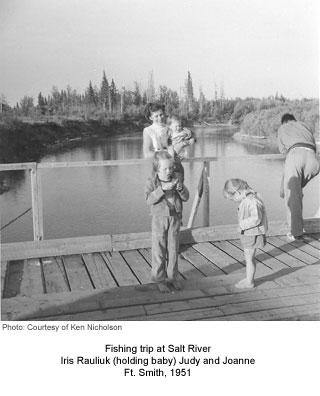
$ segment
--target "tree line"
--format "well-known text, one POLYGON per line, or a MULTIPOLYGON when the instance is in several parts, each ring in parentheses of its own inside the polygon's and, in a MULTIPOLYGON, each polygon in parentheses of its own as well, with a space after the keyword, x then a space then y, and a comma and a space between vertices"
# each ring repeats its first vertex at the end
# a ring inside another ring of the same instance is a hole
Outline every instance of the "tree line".
POLYGON ((228 123, 241 126, 241 134, 253 136, 265 136, 275 141, 277 131, 280 125, 281 115, 287 112, 292 112, 298 120, 303 121, 316 135, 316 140, 319 140, 319 99, 290 100, 279 94, 265 98, 238 98, 232 99, 225 97, 223 86, 218 90, 215 84, 213 88, 213 99, 207 99, 201 89, 197 98, 193 89, 191 73, 189 71, 179 93, 162 84, 156 89, 154 85, 153 72, 149 73, 148 86, 144 91, 136 81, 132 90, 124 88, 118 89, 113 79, 109 82, 105 72, 103 72, 100 87, 93 86, 91 82, 82 94, 68 86, 63 90, 53 87, 49 95, 45 96, 40 92, 35 103, 32 97, 24 96, 13 108, 8 105, 3 95, 0 96, 0 162, 35 161, 50 148, 58 146, 64 142, 78 138, 90 138, 96 136, 106 137, 114 133, 121 133, 125 128, 127 132, 141 130, 147 121, 144 117, 145 104, 157 100, 165 105, 168 113, 177 115, 190 125, 198 123, 228 123))
POLYGON ((219 93, 216 83, 213 88, 214 99, 208 100, 200 87, 198 98, 194 93, 191 74, 189 70, 179 93, 169 88, 165 85, 160 85, 157 90, 154 85, 153 72, 149 73, 147 89, 143 89, 138 82, 134 82, 133 89, 117 88, 114 79, 109 80, 103 70, 100 86, 93 86, 91 80, 82 94, 68 85, 65 89, 59 90, 55 85, 51 90, 50 94, 46 96, 39 92, 36 101, 33 97, 25 95, 13 108, 9 107, 3 97, 1 101, 0 116, 25 117, 36 119, 46 118, 56 116, 67 117, 78 117, 86 119, 108 118, 113 119, 138 119, 144 116, 144 107, 148 102, 157 101, 166 105, 167 111, 189 120, 211 120, 215 122, 222 122, 231 121, 237 124, 248 113, 259 107, 273 106, 276 101, 283 103, 286 99, 281 95, 267 98, 265 102, 256 103, 253 98, 241 99, 227 99, 222 85, 219 93))
POLYGON ((149 72, 147 88, 143 89, 138 82, 134 82, 133 89, 118 88, 113 78, 109 79, 103 70, 100 86, 93 86, 91 80, 82 94, 68 85, 65 89, 60 90, 54 86, 49 95, 45 96, 40 91, 36 101, 31 96, 24 96, 13 108, 8 105, 2 94, 0 100, 0 120, 5 121, 15 119, 25 120, 27 119, 53 122, 56 118, 112 121, 121 120, 139 121, 144 120, 144 110, 147 103, 157 101, 165 105, 168 113, 178 115, 186 121, 195 122, 230 123, 240 125, 244 133, 258 136, 274 134, 278 126, 279 120, 278 116, 281 112, 292 111, 314 131, 319 131, 318 99, 289 100, 281 94, 270 95, 266 98, 240 98, 230 99, 225 96, 223 84, 218 88, 215 82, 213 88, 213 99, 207 99, 200 87, 197 98, 194 92, 192 78, 189 70, 179 93, 169 88, 165 85, 160 85, 156 90, 154 82, 153 72, 149 72))

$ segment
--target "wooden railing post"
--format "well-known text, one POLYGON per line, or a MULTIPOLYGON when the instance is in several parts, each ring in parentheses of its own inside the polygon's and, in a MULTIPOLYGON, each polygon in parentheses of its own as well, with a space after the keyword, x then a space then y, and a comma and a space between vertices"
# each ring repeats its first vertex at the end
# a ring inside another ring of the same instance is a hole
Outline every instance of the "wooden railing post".
POLYGON ((203 191, 203 169, 202 169, 199 180, 198 186, 195 192, 195 196, 193 202, 187 225, 187 228, 192 228, 198 209, 202 197, 203 191))
POLYGON ((207 228, 210 224, 210 163, 209 161, 205 161, 203 167, 203 226, 207 228))
POLYGON ((201 200, 203 195, 203 226, 209 226, 210 218, 209 220, 210 212, 210 187, 209 189, 210 183, 210 161, 204 161, 203 166, 200 177, 198 187, 196 191, 190 214, 188 221, 187 228, 192 228, 197 211, 201 200))
POLYGON ((31 177, 32 214, 33 220, 33 227, 34 241, 38 241, 42 240, 44 236, 43 231, 43 218, 42 197, 41 180, 39 171, 37 168, 36 162, 30 171, 31 177))

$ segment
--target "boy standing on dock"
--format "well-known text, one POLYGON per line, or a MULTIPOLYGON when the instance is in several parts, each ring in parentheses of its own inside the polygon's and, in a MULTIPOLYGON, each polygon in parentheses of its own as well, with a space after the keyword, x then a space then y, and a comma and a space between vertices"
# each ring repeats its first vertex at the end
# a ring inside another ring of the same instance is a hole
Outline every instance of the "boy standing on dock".
POLYGON ((158 287, 161 292, 170 292, 170 284, 177 290, 183 289, 183 285, 178 278, 178 264, 179 242, 180 228, 182 216, 182 202, 187 201, 189 197, 189 193, 182 180, 176 177, 174 170, 174 160, 168 152, 164 151, 157 151, 154 155, 152 177, 148 179, 145 188, 145 195, 147 203, 151 205, 152 225, 152 267, 151 280, 157 283, 158 287))

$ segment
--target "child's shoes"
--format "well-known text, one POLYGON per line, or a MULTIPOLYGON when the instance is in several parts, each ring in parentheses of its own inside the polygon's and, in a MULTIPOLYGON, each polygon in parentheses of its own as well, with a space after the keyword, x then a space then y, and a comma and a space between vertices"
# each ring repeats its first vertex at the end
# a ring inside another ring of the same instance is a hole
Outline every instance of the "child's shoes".
POLYGON ((162 281, 163 282, 159 282, 157 285, 158 288, 161 293, 171 293, 171 289, 168 282, 166 281, 162 281))
POLYGON ((170 281, 170 282, 176 291, 177 290, 182 290, 183 288, 183 283, 179 280, 174 280, 170 281))
POLYGON ((303 239, 303 235, 296 236, 292 235, 292 234, 290 231, 288 234, 287 232, 287 237, 290 242, 302 240, 303 239))

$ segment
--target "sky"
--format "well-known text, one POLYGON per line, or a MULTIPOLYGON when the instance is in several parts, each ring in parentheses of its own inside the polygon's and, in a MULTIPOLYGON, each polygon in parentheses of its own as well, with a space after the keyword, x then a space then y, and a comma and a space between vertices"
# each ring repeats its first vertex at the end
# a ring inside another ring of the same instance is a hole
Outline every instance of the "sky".
POLYGON ((143 88, 147 87, 149 72, 153 71, 155 86, 164 85, 179 92, 190 70, 195 96, 198 97, 200 86, 207 99, 214 98, 214 84, 223 85, 226 97, 266 97, 278 93, 290 98, 319 97, 318 71, 319 67, 319 5, 317 0, 69 0, 0 0, 0 92, 13 107, 24 95, 33 96, 36 102, 39 91, 48 96, 53 86, 64 90, 68 85, 80 92, 84 92, 90 81, 99 88, 104 69, 109 81, 113 78, 116 86, 132 89, 135 81, 143 88))

